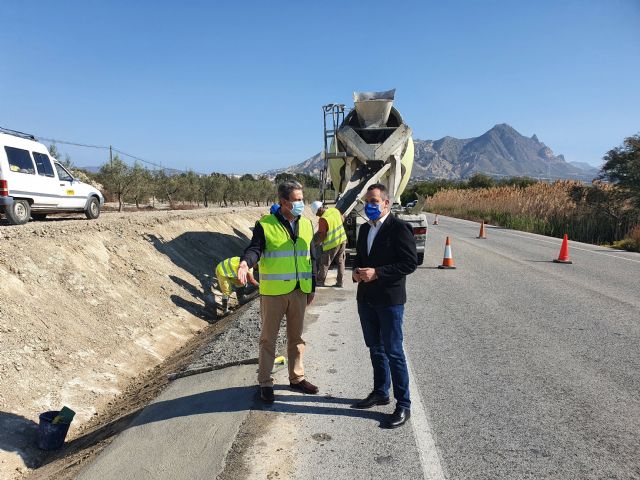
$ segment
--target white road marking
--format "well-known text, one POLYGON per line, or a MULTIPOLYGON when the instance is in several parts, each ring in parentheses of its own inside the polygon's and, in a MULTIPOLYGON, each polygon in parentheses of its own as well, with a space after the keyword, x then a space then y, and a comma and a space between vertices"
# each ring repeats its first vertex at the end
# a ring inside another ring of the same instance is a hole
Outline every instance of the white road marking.
MULTIPOLYGON (((573 249, 583 251, 595 254, 607 256, 625 260, 633 262, 640 263, 640 260, 632 259, 630 258, 603 252, 596 251, 576 246, 574 241, 569 241, 572 250, 573 249)), ((551 244, 558 245, 562 243, 562 238, 555 242, 541 239, 536 240, 551 244)), ((512 232, 507 231, 506 233, 515 236, 525 238, 530 238, 529 236, 517 234, 512 232)), ((602 248, 608 248, 606 247, 599 247, 602 248)))
POLYGON ((411 417, 410 421, 419 453, 420 462, 425 480, 445 480, 445 476, 443 471, 426 411, 408 359, 407 360, 407 366, 409 374, 411 401, 411 417))
MULTIPOLYGON (((538 241, 560 246, 562 239, 558 239, 554 241, 550 240, 545 240, 543 235, 527 232, 516 233, 507 229, 500 230, 500 233, 505 233, 514 236, 531 239, 534 238, 538 241)), ((640 263, 640 260, 630 258, 609 253, 596 251, 590 249, 578 247, 575 241, 570 241, 571 249, 574 249, 600 255, 602 255, 625 260, 637 263, 640 263)), ((467 220, 454 218, 455 217, 445 217, 446 219, 456 221, 460 223, 478 223, 467 220)), ((601 248, 610 248, 602 246, 601 248)))

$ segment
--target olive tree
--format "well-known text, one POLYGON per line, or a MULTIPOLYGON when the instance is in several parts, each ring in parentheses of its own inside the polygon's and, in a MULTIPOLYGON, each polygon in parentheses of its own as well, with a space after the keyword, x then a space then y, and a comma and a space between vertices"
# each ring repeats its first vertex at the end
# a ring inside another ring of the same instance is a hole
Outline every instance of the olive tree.
POLYGON ((113 159, 113 161, 102 166, 99 171, 98 178, 106 190, 117 197, 119 205, 118 211, 123 211, 123 201, 124 197, 130 190, 132 186, 131 183, 130 169, 124 161, 123 162, 117 154, 113 159))
POLYGON ((601 169, 600 179, 605 179, 615 184, 628 198, 634 202, 637 207, 640 207, 640 133, 625 139, 622 146, 616 147, 605 154, 604 158, 605 162, 601 169))

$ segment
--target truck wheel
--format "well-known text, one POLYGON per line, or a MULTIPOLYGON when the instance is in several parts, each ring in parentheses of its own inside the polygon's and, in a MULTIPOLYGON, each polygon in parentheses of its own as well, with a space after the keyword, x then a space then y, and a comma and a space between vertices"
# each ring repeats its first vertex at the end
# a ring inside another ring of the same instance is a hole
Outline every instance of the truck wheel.
POLYGON ((422 265, 424 262, 424 253, 418 253, 417 255, 418 265, 422 265))
POLYGON ((46 219, 47 215, 46 213, 32 213, 31 216, 34 220, 38 221, 42 221, 46 219))
POLYGON ((14 203, 10 206, 6 207, 5 213, 8 220, 10 224, 17 225, 25 224, 29 221, 30 215, 30 203, 26 200, 14 200, 14 203))
POLYGON ((345 253, 345 268, 351 268, 353 264, 354 257, 350 254, 349 253, 345 253))
POLYGON ((93 196, 85 212, 87 219, 96 219, 99 217, 100 213, 100 203, 98 199, 94 197, 93 196))

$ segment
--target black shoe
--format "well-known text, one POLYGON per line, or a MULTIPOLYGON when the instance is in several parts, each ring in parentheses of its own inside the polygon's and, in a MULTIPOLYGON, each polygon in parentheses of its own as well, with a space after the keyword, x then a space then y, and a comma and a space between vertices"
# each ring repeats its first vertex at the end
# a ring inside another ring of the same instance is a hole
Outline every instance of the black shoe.
POLYGON ((244 291, 240 290, 236 292, 236 294, 238 302, 239 305, 243 305, 245 304, 247 300, 244 291))
POLYGON ((373 392, 364 399, 355 403, 350 407, 358 409, 367 409, 377 405, 389 405, 390 401, 389 397, 373 392))
POLYGON ((409 420, 410 416, 410 410, 406 408, 401 407, 397 406, 393 414, 389 415, 388 419, 380 424, 381 428, 391 429, 396 428, 401 426, 409 420))
POLYGON ((260 397, 262 401, 268 404, 270 404, 274 403, 275 399, 274 391, 273 387, 260 387, 260 397))

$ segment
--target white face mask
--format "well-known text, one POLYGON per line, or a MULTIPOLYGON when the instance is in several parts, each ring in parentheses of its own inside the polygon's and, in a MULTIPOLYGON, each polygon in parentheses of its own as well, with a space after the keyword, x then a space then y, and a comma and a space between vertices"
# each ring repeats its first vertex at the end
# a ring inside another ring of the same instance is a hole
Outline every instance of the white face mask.
POLYGON ((304 209, 304 201, 300 200, 301 201, 296 201, 292 202, 292 207, 291 211, 292 215, 297 216, 301 215, 303 213, 304 209))

